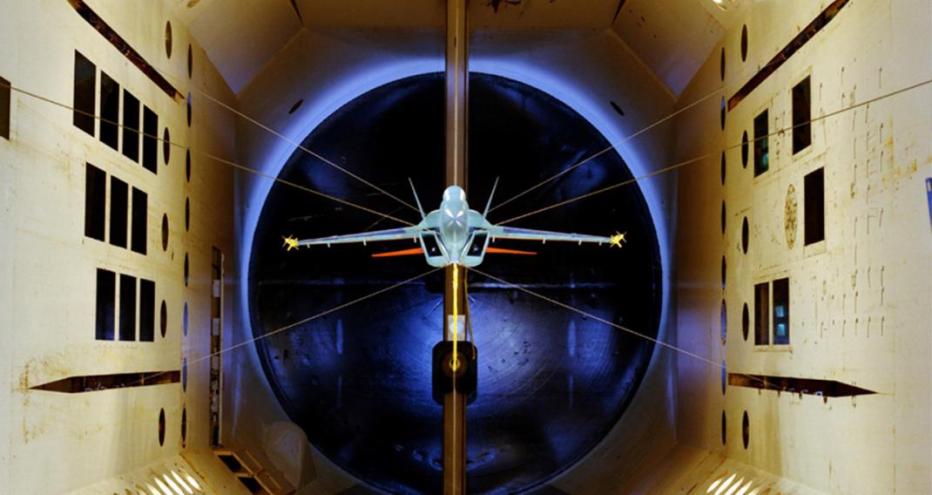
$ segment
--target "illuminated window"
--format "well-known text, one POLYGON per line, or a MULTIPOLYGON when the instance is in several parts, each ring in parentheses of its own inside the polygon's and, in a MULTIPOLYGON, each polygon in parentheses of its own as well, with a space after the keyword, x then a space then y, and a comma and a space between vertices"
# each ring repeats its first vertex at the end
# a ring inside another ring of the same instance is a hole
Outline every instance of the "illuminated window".
POLYGON ((122 151, 124 155, 131 160, 138 161, 139 157, 139 144, 140 138, 139 134, 140 124, 140 103, 138 99, 126 90, 123 91, 123 114, 122 151))
POLYGON ((769 169, 769 145, 768 136, 769 132, 768 111, 766 109, 754 119, 754 175, 758 176, 765 172, 769 169))
POLYGON ((147 194, 134 187, 132 193, 132 225, 131 248, 134 251, 141 254, 146 254, 147 250, 147 224, 148 212, 147 207, 148 203, 147 198, 147 194))
POLYGON ((133 341, 136 337, 136 278, 121 273, 120 278, 119 311, 119 337, 121 341, 133 341))
POLYGON ((805 176, 804 181, 804 241, 806 245, 821 241, 825 239, 824 224, 824 169, 820 168, 805 176))
POLYGON ((766 345, 790 345, 790 309, 789 278, 783 278, 768 282, 761 283, 755 285, 755 309, 754 313, 755 345, 761 346, 766 345))
POLYGON ((773 301, 773 343, 776 345, 788 345, 790 342, 790 308, 789 281, 786 277, 782 279, 774 280, 772 285, 773 301))
POLYGON ((769 283, 766 282, 755 285, 755 292, 754 296, 755 300, 754 322, 755 332, 755 345, 769 345, 769 283))
POLYGON ((91 136, 95 136, 96 94, 96 66, 76 50, 75 55, 73 90, 73 124, 91 136))
POLYGON ((86 164, 86 171, 85 194, 85 236, 102 241, 105 241, 106 193, 106 182, 107 178, 106 173, 90 164, 86 164))
POLYGON ((118 133, 120 113, 120 86, 111 78, 105 73, 101 72, 100 95, 100 140, 115 150, 118 149, 119 141, 118 133))
POLYGON ((127 244, 128 206, 129 195, 127 183, 115 177, 111 176, 110 215, 110 244, 125 248, 127 244))
POLYGON ((792 88, 792 121, 793 125, 792 140, 792 146, 794 154, 808 147, 811 143, 811 127, 810 123, 811 117, 810 77, 808 76, 792 88))
POLYGON ((116 279, 114 272, 102 269, 97 269, 96 280, 96 313, 95 336, 97 340, 114 340, 115 292, 116 279))

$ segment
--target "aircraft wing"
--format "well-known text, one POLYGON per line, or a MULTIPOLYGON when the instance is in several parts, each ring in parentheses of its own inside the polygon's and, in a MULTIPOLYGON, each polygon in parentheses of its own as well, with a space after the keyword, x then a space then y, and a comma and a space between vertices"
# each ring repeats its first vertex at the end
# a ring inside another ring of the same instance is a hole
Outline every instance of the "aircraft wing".
POLYGON ((330 236, 326 237, 305 239, 298 239, 291 237, 284 237, 284 246, 289 250, 310 246, 319 245, 347 244, 360 243, 365 245, 371 242, 378 242, 398 240, 417 240, 421 230, 415 226, 412 227, 396 228, 351 234, 330 236))
POLYGON ((607 244, 611 246, 616 246, 620 247, 625 240, 625 234, 617 234, 610 236, 599 236, 528 229, 493 225, 488 229, 489 235, 492 239, 506 239, 549 242, 572 242, 580 244, 585 243, 607 244))

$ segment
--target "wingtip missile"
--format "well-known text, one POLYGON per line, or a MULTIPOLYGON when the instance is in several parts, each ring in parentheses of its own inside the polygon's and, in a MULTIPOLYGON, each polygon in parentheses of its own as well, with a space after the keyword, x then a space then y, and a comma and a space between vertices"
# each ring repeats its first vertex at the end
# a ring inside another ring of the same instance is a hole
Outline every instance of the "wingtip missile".
POLYGON ((287 251, 291 251, 299 248, 299 242, 297 238, 290 236, 283 236, 283 246, 287 251))
POLYGON ((621 248, 626 241, 626 233, 620 233, 616 232, 614 235, 610 236, 609 240, 610 244, 610 247, 616 247, 621 248))

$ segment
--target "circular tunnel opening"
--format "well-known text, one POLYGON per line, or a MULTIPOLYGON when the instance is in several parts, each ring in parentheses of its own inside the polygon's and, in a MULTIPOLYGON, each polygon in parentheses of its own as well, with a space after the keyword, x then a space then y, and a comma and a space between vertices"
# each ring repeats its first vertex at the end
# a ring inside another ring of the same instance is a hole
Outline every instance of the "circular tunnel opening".
MULTIPOLYGON (((581 459, 618 423, 647 370, 653 348, 652 342, 601 322, 606 320, 656 339, 663 295, 658 239, 647 204, 636 183, 516 221, 513 226, 602 235, 626 231, 628 242, 622 250, 600 246, 498 242, 496 246, 536 251, 534 256, 487 255, 479 270, 584 312, 577 313, 472 271, 468 276, 468 296, 479 359, 477 398, 467 409, 467 473, 470 492, 521 492, 546 482, 581 459)), ((264 372, 288 416, 305 431, 313 446, 360 481, 391 493, 435 493, 441 485, 442 409, 431 397, 431 349, 442 338, 443 280, 441 271, 280 332, 275 331, 429 271, 423 257, 372 259, 372 253, 409 247, 409 242, 312 248, 285 253, 281 236, 314 237, 388 228, 396 223, 277 182, 264 202, 255 233, 249 270, 250 318, 264 372)), ((442 74, 427 74, 399 80, 361 95, 325 119, 302 144, 413 205, 407 179, 411 177, 426 211, 437 207, 444 187, 444 87, 442 74)), ((500 178, 494 205, 610 146, 608 142, 589 122, 563 103, 528 85, 492 75, 470 74, 468 199, 472 208, 482 211, 496 177, 500 178)), ((605 153, 489 214, 493 224, 633 177, 617 152, 605 153)), ((416 223, 418 213, 298 149, 285 164, 279 178, 416 223)))

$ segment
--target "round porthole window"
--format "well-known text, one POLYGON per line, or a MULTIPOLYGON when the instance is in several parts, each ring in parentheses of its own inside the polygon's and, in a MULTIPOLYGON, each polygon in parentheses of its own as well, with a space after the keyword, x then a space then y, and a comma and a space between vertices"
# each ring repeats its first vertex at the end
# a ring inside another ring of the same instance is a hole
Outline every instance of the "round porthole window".
POLYGON ((165 165, 169 165, 170 159, 171 146, 170 135, 169 129, 166 127, 163 132, 163 156, 165 165))
POLYGON ((167 214, 163 214, 161 226, 161 239, 162 243, 163 251, 167 251, 168 244, 169 238, 169 224, 167 214))
POLYGON ((186 198, 185 203, 185 230, 189 232, 190 226, 190 202, 189 198, 186 198))
POLYGON ((720 79, 724 82, 726 66, 725 49, 726 48, 722 47, 720 53, 720 79))
POLYGON ((749 247, 749 224, 748 219, 745 215, 744 219, 743 217, 741 234, 742 244, 742 249, 744 254, 747 254, 749 247))
POLYGON ((721 340, 723 347, 726 343, 727 337, 727 314, 726 303, 724 298, 721 303, 720 314, 720 320, 721 340))
POLYGON ((749 309, 747 303, 744 303, 742 310, 742 332, 743 338, 746 342, 749 337, 749 328, 750 324, 749 313, 749 309))
POLYGON ((749 435, 750 435, 749 428, 749 417, 747 411, 744 411, 742 421, 742 438, 744 449, 748 449, 750 440, 749 435))
POLYGON ((741 151, 742 167, 747 169, 749 154, 749 144, 747 131, 744 131, 742 136, 741 151))
POLYGON ((185 166, 185 171, 186 181, 190 183, 191 173, 191 154, 190 149, 186 149, 185 166))
POLYGON ((181 418, 181 437, 182 449, 186 446, 187 422, 186 408, 183 408, 181 418))
POLYGON ((183 308, 183 335, 186 336, 188 335, 189 321, 189 313, 188 304, 189 303, 185 302, 183 308))
POLYGON ((163 338, 167 335, 167 305, 165 300, 162 300, 160 310, 160 333, 163 338))
POLYGON ((726 117, 726 103, 724 97, 722 97, 720 105, 720 126, 723 131, 725 129, 726 117))
POLYGON ((170 22, 166 22, 165 29, 165 44, 166 56, 171 59, 173 44, 173 39, 172 26, 170 22))
POLYGON ((747 26, 743 24, 742 28, 740 44, 741 52, 741 57, 743 62, 747 60, 748 44, 748 33, 747 26))
POLYGON ((726 285, 726 259, 723 255, 721 263, 721 280, 722 288, 724 289, 726 285))
POLYGON ((722 411, 721 420, 721 439, 722 445, 726 445, 727 437, 727 420, 725 411, 722 411))
POLYGON ((190 79, 193 75, 193 50, 191 45, 189 43, 187 51, 187 71, 190 79))
POLYGON ((725 360, 722 360, 721 365, 720 371, 721 379, 721 391, 724 396, 726 392, 727 378, 726 364, 725 360))
POLYGON ((720 217, 721 229, 723 235, 725 234, 726 230, 727 214, 725 201, 722 200, 720 217))
POLYGON ((158 437, 159 445, 162 446, 164 445, 165 436, 166 432, 166 420, 165 413, 164 409, 161 409, 159 414, 158 421, 158 437))
POLYGON ((186 253, 184 258, 183 267, 183 271, 184 285, 187 287, 189 284, 189 257, 187 253, 186 253))
POLYGON ((720 175, 721 183, 724 187, 726 178, 726 156, 724 150, 721 154, 720 169, 720 175))

